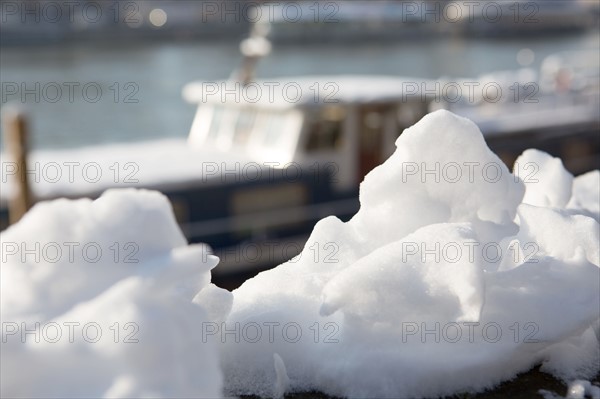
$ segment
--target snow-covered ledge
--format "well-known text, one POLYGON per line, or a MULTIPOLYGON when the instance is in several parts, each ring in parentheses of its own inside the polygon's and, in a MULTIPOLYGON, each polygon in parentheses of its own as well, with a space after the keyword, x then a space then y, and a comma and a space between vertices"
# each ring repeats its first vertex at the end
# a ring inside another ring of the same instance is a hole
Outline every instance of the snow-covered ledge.
POLYGON ((167 200, 160 194, 137 190, 107 191, 99 200, 57 201, 36 205, 20 222, 1 234, 2 396, 117 397, 149 396, 170 397, 214 397, 223 394, 277 396, 293 391, 316 391, 345 397, 430 397, 486 389, 536 365, 566 381, 589 378, 598 372, 599 303, 600 299, 599 260, 600 174, 597 170, 573 179, 559 160, 532 149, 517 159, 513 175, 487 147, 477 125, 444 110, 430 114, 398 137, 396 152, 386 162, 369 173, 360 187, 361 210, 347 224, 332 216, 317 223, 301 255, 250 280, 232 294, 210 284, 210 270, 218 263, 205 246, 187 245, 176 224, 167 200), (23 253, 21 244, 27 249, 50 244, 74 249, 73 259, 64 253, 55 263, 23 253), (104 334, 96 344, 82 338, 81 326, 96 322, 104 334), (138 343, 123 343, 126 323, 137 328, 138 343), (22 336, 22 323, 30 329, 41 322, 39 344, 32 333, 22 336), (71 343, 65 323, 78 323, 71 343), (57 329, 62 329, 63 337, 52 344, 57 329), (100 260, 92 257, 98 247, 103 251, 100 260), (82 247, 91 242, 98 246, 83 252, 82 247))

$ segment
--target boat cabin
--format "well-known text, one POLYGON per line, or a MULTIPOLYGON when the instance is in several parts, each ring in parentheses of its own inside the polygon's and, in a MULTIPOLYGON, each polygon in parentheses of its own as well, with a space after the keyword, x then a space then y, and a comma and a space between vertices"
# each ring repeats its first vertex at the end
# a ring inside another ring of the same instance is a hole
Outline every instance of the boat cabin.
POLYGON ((199 105, 189 136, 190 145, 198 148, 243 155, 241 159, 251 159, 255 162, 277 168, 283 168, 292 164, 312 171, 325 169, 334 175, 334 189, 341 191, 356 190, 365 175, 388 158, 395 149, 395 141, 402 131, 422 118, 429 110, 431 98, 421 93, 408 95, 407 83, 421 85, 422 81, 385 77, 334 76, 293 78, 251 82, 245 85, 235 81, 191 83, 184 88, 184 98, 199 105))

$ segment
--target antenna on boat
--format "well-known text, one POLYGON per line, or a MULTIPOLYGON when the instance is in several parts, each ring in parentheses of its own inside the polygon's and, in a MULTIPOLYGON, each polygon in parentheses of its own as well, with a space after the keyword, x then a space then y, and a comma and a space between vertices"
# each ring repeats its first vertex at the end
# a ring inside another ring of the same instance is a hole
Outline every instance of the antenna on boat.
POLYGON ((267 38, 270 28, 269 23, 260 22, 254 23, 249 38, 244 39, 240 44, 240 51, 244 57, 241 64, 240 68, 232 74, 231 79, 240 82, 244 85, 246 85, 251 82, 254 77, 256 65, 260 59, 270 53, 272 47, 270 42, 267 38))

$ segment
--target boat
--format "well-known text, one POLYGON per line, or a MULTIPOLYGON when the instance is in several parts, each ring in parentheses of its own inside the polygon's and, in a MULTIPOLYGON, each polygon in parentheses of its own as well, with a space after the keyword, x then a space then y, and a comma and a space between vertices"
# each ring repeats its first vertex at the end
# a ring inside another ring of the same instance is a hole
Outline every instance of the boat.
POLYGON ((542 62, 538 72, 527 67, 516 71, 500 71, 475 78, 482 89, 480 93, 486 92, 487 85, 493 98, 478 97, 470 100, 466 95, 458 101, 446 101, 442 107, 474 121, 484 133, 488 144, 508 166, 512 165, 520 153, 527 148, 537 148, 562 159, 567 169, 576 175, 600 168, 600 60, 593 51, 567 51, 548 56, 542 62))
MULTIPOLYGON (((117 185, 111 175, 87 185, 51 184, 44 180, 32 187, 37 201, 61 197, 98 197, 103 190, 113 187, 133 187, 159 190, 170 198, 177 219, 189 242, 207 242, 222 259, 215 272, 216 279, 237 275, 249 276, 299 254, 315 223, 330 214, 347 221, 358 209, 359 184, 368 172, 383 162, 395 149, 395 141, 403 131, 432 110, 445 108, 472 119, 480 126, 489 145, 511 167, 515 158, 525 149, 535 147, 561 157, 572 172, 578 174, 600 167, 600 116, 598 79, 578 63, 574 55, 562 54, 544 63, 543 71, 522 70, 463 80, 446 78, 437 80, 376 76, 308 76, 271 79, 254 79, 252 67, 270 49, 264 38, 255 37, 241 46, 245 56, 244 67, 227 80, 191 82, 183 90, 184 98, 198 107, 187 139, 114 145, 85 150, 30 154, 30 162, 42 164, 67 159, 81 165, 102 160, 102 170, 129 169, 135 179, 120 179, 117 185), (489 82, 517 92, 516 97, 489 98, 489 91, 456 100, 456 89, 475 81, 483 88, 489 82), (543 88, 532 94, 528 89, 533 82, 544 82, 543 88), (576 83, 579 77, 590 84, 576 83)), ((0 213, 4 229, 7 224, 6 199, 9 191, 4 183, 0 213)))

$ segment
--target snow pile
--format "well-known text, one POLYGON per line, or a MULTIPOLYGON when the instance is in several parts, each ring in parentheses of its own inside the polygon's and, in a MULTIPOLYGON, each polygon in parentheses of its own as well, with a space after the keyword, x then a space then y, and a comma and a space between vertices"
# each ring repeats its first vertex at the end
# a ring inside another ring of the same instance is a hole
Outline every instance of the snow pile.
POLYGON ((586 378, 598 372, 599 278, 598 171, 573 179, 558 160, 536 151, 528 151, 518 160, 514 176, 487 147, 478 128, 468 120, 442 110, 429 115, 398 137, 396 153, 366 176, 360 191, 361 210, 347 224, 332 216, 317 223, 302 253, 296 258, 254 278, 234 292, 233 307, 225 323, 203 324, 202 336, 221 344, 226 393, 281 396, 282 392, 315 390, 346 397, 417 397, 445 395, 488 388, 542 362, 543 369, 565 379, 586 378), (529 167, 538 168, 532 176, 529 167))
POLYGON ((513 175, 487 147, 478 128, 470 121, 443 110, 429 115, 401 135, 391 158, 368 174, 360 189, 361 210, 347 224, 332 216, 317 223, 301 255, 248 281, 232 294, 210 284, 210 271, 218 262, 203 245, 188 246, 163 195, 146 191, 107 191, 99 200, 56 201, 37 205, 20 222, 1 235, 2 395, 13 397, 217 397, 224 393, 282 397, 286 392, 314 390, 346 397, 430 397, 485 389, 541 363, 543 369, 567 381, 589 378, 599 372, 600 296, 600 248, 600 173, 596 171, 573 179, 559 160, 530 149, 517 160, 513 175))
POLYGON ((202 342, 199 336, 190 332, 200 330, 203 322, 209 317, 202 308, 192 302, 195 294, 211 299, 210 270, 219 261, 202 245, 188 246, 176 223, 167 199, 159 193, 130 190, 108 191, 98 200, 60 200, 36 205, 23 219, 0 236, 2 248, 1 288, 2 342, 2 397, 217 397, 221 395, 222 379, 216 347, 202 342))

